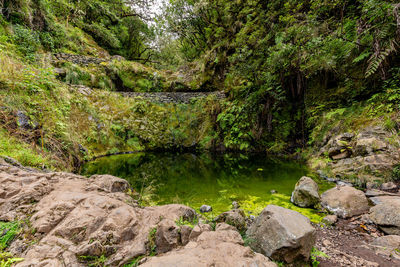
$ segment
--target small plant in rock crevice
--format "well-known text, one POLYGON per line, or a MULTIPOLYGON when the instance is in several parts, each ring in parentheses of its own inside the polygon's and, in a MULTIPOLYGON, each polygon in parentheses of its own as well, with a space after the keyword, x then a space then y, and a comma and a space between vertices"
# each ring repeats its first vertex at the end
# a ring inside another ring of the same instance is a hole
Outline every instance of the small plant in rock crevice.
POLYGON ((312 267, 318 267, 320 263, 317 259, 320 258, 329 258, 329 256, 325 253, 319 250, 315 247, 313 247, 311 252, 310 259, 311 261, 312 267))

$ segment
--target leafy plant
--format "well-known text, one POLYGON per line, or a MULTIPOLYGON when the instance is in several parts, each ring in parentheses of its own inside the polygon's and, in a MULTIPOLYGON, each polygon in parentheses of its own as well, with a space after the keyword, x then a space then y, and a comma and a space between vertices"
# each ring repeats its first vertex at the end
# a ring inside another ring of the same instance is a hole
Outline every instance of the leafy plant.
POLYGON ((80 256, 78 257, 81 261, 86 262, 88 267, 101 267, 105 266, 106 260, 107 262, 107 258, 105 255, 97 256, 93 256, 87 255, 89 256, 80 256))
POLYGON ((311 257, 311 263, 313 267, 315 267, 319 266, 320 262, 316 259, 321 258, 329 258, 329 256, 325 253, 321 251, 320 252, 317 248, 313 247, 312 249, 310 259, 311 257))

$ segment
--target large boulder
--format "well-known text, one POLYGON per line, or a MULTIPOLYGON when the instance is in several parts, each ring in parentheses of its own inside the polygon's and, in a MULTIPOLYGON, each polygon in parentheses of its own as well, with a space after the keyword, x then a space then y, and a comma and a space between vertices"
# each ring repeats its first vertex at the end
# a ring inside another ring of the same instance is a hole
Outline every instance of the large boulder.
POLYGON ((370 243, 373 247, 377 254, 383 255, 388 257, 389 258, 400 259, 399 248, 400 250, 400 236, 396 235, 389 235, 385 236, 382 236, 377 238, 370 243))
POLYGON ((386 235, 388 236, 384 236, 378 237, 370 243, 372 244, 370 245, 385 247, 387 248, 400 249, 400 236, 396 235, 386 235))
POLYGON ((268 205, 261 213, 247 231, 248 238, 251 240, 250 245, 255 251, 263 254, 275 260, 284 261, 288 263, 292 263, 296 261, 306 261, 309 259, 311 250, 316 241, 315 230, 310 223, 309 219, 297 212, 274 205, 268 205))
POLYGON ((322 206, 331 212, 338 216, 342 218, 347 218, 362 214, 368 211, 369 208, 368 201, 364 193, 361 191, 349 186, 338 186, 331 189, 322 194, 321 198, 321 202, 322 206))
POLYGON ((183 231, 176 226, 175 222, 180 219, 191 220, 196 214, 194 210, 182 205, 171 205, 143 208, 138 206, 131 197, 124 193, 128 186, 125 181, 113 176, 93 176, 89 178, 67 173, 43 173, 35 171, 26 171, 0 161, 0 220, 9 221, 26 220, 35 232, 30 234, 28 239, 25 234, 10 244, 10 249, 16 257, 21 257, 25 259, 15 266, 87 266, 93 262, 80 262, 80 255, 89 259, 104 255, 108 258, 104 266, 122 266, 129 263, 137 257, 151 253, 156 245, 159 252, 167 251, 183 245, 183 241, 187 242, 192 231, 188 228, 183 231), (38 241, 32 245, 32 238, 38 241))
POLYGON ((308 177, 304 176, 296 183, 294 191, 292 192, 291 201, 292 202, 297 206, 306 208, 307 207, 314 207, 319 204, 320 200, 319 189, 317 183, 312 179, 308 177))
POLYGON ((226 267, 236 266, 241 267, 253 266, 262 267, 278 267, 275 263, 271 262, 268 258, 258 253, 254 253, 249 247, 243 247, 243 241, 240 235, 237 231, 229 229, 229 227, 224 227, 215 231, 203 231, 196 241, 191 241, 183 248, 179 250, 175 250, 159 256, 149 258, 140 266, 147 267, 160 267, 169 266, 190 267, 194 266, 199 267, 209 267, 211 266, 226 267))
POLYGON ((369 217, 371 221, 378 225, 386 234, 393 235, 400 235, 400 199, 396 197, 392 198, 385 197, 381 197, 378 202, 379 204, 371 208, 370 211, 369 217))

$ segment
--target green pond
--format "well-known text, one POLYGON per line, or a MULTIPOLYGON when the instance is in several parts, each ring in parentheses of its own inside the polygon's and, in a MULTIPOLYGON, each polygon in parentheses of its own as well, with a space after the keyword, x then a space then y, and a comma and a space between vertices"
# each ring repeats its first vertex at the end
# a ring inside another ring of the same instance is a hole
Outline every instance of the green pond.
MULTIPOLYGON (((204 204, 212 206, 213 210, 208 216, 213 217, 225 211, 232 209, 232 202, 237 201, 247 214, 257 215, 269 204, 274 204, 299 211, 309 217, 313 221, 318 222, 323 215, 314 210, 297 208, 290 201, 290 195, 298 179, 305 175, 310 175, 309 170, 303 165, 299 163, 268 158, 264 155, 238 155, 226 154, 222 155, 182 153, 137 153, 136 154, 112 156, 97 159, 84 165, 82 169, 82 174, 87 176, 95 174, 109 174, 126 179, 133 188, 132 193, 136 195, 143 205, 157 205, 175 203, 185 204, 199 211, 200 206, 204 204), (272 190, 278 192, 273 194, 272 190)), ((324 181, 317 179, 321 192, 333 186, 324 181)))

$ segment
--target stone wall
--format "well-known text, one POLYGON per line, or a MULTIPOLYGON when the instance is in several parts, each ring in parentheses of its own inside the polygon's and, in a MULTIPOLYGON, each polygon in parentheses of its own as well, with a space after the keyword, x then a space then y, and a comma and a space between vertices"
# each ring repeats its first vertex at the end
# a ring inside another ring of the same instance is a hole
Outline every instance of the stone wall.
POLYGON ((160 92, 152 93, 130 92, 121 92, 119 93, 125 97, 138 98, 143 98, 156 103, 174 103, 189 104, 192 99, 208 97, 206 96, 213 95, 219 100, 226 98, 225 93, 220 91, 218 92, 160 92))
POLYGON ((80 65, 84 65, 86 66, 90 64, 100 64, 100 63, 108 61, 108 59, 105 59, 93 57, 78 55, 69 54, 65 53, 56 53, 58 54, 54 54, 53 60, 56 61, 65 61, 80 65))
POLYGON ((82 65, 86 66, 90 64, 99 64, 103 62, 107 62, 109 61, 116 60, 120 61, 125 59, 121 56, 117 55, 111 57, 105 58, 100 58, 87 56, 70 54, 66 53, 57 53, 53 55, 53 62, 64 61, 70 62, 78 65, 82 65))

